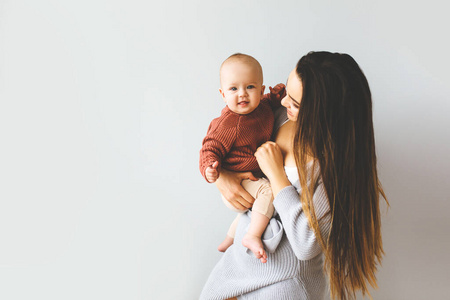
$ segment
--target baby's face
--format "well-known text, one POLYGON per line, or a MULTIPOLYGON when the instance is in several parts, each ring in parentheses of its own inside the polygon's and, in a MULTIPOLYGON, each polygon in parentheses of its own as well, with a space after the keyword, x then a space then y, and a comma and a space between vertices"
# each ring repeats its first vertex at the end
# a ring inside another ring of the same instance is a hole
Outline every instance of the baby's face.
POLYGON ((248 114, 258 107, 265 88, 262 84, 262 75, 258 67, 246 62, 235 60, 227 62, 222 66, 221 73, 221 87, 220 92, 229 109, 238 114, 248 114))

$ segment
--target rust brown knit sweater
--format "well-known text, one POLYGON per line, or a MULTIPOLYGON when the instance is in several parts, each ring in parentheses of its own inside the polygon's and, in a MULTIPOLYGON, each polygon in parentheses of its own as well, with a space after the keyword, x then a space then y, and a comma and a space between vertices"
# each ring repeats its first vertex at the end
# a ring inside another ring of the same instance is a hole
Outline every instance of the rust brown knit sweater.
POLYGON ((232 171, 242 172, 249 171, 258 173, 261 171, 254 155, 257 148, 271 138, 274 122, 273 109, 280 107, 280 100, 272 100, 269 94, 265 94, 258 107, 251 114, 241 115, 233 112, 226 106, 222 111, 221 116, 213 120, 210 125, 200 151, 200 160, 199 165, 201 173, 206 180, 205 172, 207 167, 212 165, 215 161, 219 162, 218 171, 222 168, 232 171))

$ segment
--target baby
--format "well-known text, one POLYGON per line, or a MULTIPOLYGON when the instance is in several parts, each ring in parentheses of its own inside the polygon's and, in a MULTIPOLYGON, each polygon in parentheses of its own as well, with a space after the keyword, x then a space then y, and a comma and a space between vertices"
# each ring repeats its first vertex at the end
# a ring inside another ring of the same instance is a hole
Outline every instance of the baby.
MULTIPOLYGON (((256 149, 271 138, 274 122, 273 109, 280 107, 280 101, 285 95, 285 88, 283 84, 278 84, 273 88, 269 87, 271 93, 264 95, 263 75, 261 66, 256 59, 248 55, 238 53, 230 56, 222 64, 220 70, 220 79, 221 87, 219 91, 227 106, 222 111, 221 116, 211 122, 200 152, 200 170, 202 174, 209 183, 215 182, 219 177, 221 168, 237 172, 253 172, 256 176, 261 177, 262 173, 254 156, 256 149)), ((274 211, 272 190, 267 179, 261 178, 257 181, 243 180, 242 185, 255 199, 252 211, 250 228, 242 240, 243 245, 252 251, 257 258, 263 263, 267 262, 267 255, 262 244, 261 237, 274 211)), ((232 223, 225 239, 219 247, 219 251, 225 251, 234 241, 234 237, 239 218, 244 211, 235 209, 222 195, 223 200, 228 207, 240 213, 232 223)))

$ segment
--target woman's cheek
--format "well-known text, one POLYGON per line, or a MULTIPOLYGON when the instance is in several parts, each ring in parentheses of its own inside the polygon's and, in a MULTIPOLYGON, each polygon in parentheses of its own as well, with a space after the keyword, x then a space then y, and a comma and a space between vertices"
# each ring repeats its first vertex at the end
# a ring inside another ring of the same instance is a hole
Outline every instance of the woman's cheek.
POLYGON ((294 108, 292 112, 292 113, 294 116, 296 120, 298 118, 299 110, 300 109, 296 109, 294 108))

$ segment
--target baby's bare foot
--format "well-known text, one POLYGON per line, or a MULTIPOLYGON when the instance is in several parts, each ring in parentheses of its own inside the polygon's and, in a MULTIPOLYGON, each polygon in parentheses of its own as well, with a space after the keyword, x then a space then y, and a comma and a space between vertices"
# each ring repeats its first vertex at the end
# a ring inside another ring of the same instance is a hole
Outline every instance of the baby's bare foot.
POLYGON ((231 238, 231 237, 227 235, 224 241, 218 246, 218 250, 221 252, 225 252, 234 242, 234 238, 231 238))
POLYGON ((253 253, 262 263, 266 263, 267 261, 267 255, 263 247, 262 241, 259 237, 251 235, 247 233, 244 237, 242 241, 242 243, 246 248, 250 249, 253 253))

